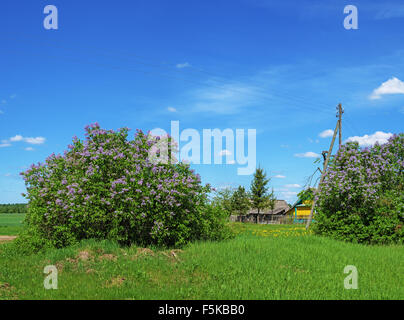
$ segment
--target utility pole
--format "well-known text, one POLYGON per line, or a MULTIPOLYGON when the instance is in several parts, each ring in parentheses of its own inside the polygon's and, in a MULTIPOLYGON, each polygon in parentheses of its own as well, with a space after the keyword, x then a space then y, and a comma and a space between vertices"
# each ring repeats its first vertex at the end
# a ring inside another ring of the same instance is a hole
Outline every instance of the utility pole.
MULTIPOLYGON (((331 155, 337 132, 338 132, 341 127, 340 117, 336 125, 333 136, 332 141, 323 166, 323 169, 319 183, 319 184, 315 193, 310 214, 306 224, 306 229, 308 229, 312 220, 314 210, 316 203, 316 195, 320 186, 325 178, 326 170, 331 155)), ((338 109, 341 110, 341 108, 338 109)))
POLYGON ((342 108, 341 103, 340 103, 337 108, 338 110, 338 114, 337 114, 339 125, 338 132, 339 130, 339 149, 341 148, 342 140, 342 115, 344 112, 344 110, 342 108))

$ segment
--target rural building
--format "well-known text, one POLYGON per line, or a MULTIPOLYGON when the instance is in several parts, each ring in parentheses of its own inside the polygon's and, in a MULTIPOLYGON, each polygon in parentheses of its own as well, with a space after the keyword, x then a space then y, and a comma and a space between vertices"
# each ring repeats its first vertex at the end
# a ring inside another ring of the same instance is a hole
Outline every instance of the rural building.
POLYGON ((303 201, 299 198, 287 212, 287 216, 293 217, 293 221, 296 222, 303 222, 308 219, 308 218, 310 214, 312 205, 312 201, 310 200, 303 201))
POLYGON ((246 222, 264 224, 276 224, 285 223, 288 218, 287 213, 290 209, 290 207, 285 200, 276 200, 274 208, 272 211, 270 208, 262 209, 258 215, 257 209, 252 209, 245 215, 232 215, 230 219, 235 222, 246 222))

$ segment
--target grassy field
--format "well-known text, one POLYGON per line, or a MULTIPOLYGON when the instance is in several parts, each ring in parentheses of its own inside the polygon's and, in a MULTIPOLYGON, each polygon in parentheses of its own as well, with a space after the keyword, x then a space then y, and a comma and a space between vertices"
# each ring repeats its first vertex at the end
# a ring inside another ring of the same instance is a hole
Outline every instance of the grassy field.
POLYGON ((25 216, 25 214, 14 214, 0 213, 0 235, 17 235, 21 229, 22 227, 22 222, 25 216))
POLYGON ((232 224, 238 237, 224 242, 206 242, 194 243, 181 250, 161 250, 135 247, 123 248, 110 241, 84 241, 78 246, 55 250, 30 256, 18 256, 10 250, 11 243, 0 245, 0 299, 404 299, 404 246, 374 247, 344 243, 306 233, 302 226, 232 224), (44 276, 43 272, 44 266, 53 264, 58 267, 58 290, 45 290, 43 286, 44 276), (344 290, 344 278, 348 275, 343 272, 345 265, 355 265, 358 271, 358 290, 344 290))

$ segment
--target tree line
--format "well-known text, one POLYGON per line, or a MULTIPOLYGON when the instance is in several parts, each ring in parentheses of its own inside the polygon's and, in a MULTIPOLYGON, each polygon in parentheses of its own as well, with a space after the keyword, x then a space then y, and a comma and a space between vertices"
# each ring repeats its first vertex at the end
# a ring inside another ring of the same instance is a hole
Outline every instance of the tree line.
POLYGON ((246 215, 250 209, 256 209, 259 214, 263 209, 268 208, 272 210, 275 208, 276 200, 273 189, 269 193, 269 187, 267 186, 270 180, 262 168, 257 168, 250 186, 250 190, 246 190, 242 185, 235 189, 227 188, 216 191, 216 193, 212 200, 212 203, 222 208, 229 216, 233 214, 236 215, 246 215))
POLYGON ((26 213, 27 211, 27 204, 0 204, 0 213, 26 213))

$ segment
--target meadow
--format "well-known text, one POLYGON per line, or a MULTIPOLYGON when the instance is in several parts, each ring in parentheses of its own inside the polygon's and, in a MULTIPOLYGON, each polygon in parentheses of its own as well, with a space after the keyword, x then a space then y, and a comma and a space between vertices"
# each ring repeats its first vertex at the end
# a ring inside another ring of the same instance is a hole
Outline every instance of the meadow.
POLYGON ((24 219, 25 215, 26 214, 14 213, 0 213, 0 236, 3 235, 15 235, 19 233, 19 232, 22 228, 22 223, 24 219))
MULTIPOLYGON (((0 243, 0 299, 276 299, 404 299, 404 246, 368 246, 341 242, 311 234, 300 225, 261 225, 233 223, 232 228, 237 235, 234 239, 218 242, 194 242, 181 249, 168 249, 129 247, 121 247, 114 242, 89 240, 83 241, 78 245, 61 249, 52 249, 28 256, 22 256, 12 250, 12 243, 0 243), (58 272, 58 290, 45 290, 43 284, 45 276, 43 269, 48 265, 56 265, 58 272), (345 265, 355 265, 358 271, 358 289, 344 289, 345 265)), ((13 218, 0 214, 0 226, 12 226, 13 218)))

